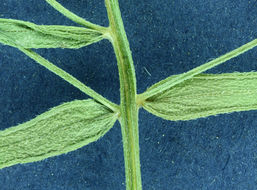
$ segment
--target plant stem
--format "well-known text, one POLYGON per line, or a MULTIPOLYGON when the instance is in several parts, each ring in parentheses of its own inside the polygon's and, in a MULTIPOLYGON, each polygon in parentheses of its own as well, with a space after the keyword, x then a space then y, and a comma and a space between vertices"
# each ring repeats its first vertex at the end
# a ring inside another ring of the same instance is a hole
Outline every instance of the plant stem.
POLYGON ((94 99, 107 107, 113 111, 113 112, 118 113, 119 111, 119 107, 115 104, 111 102, 93 90, 85 85, 81 82, 68 73, 56 66, 50 62, 31 50, 22 47, 18 47, 20 51, 21 51, 34 60, 38 63, 57 75, 72 85, 76 87, 83 92, 94 99))
POLYGON ((126 186, 126 190, 142 190, 140 164, 139 145, 138 122, 138 109, 136 103, 136 80, 134 67, 132 57, 127 38, 123 24, 119 7, 118 0, 105 0, 105 4, 107 9, 108 16, 110 24, 110 34, 111 36, 110 41, 111 41, 116 55, 118 66, 120 82, 120 89, 121 103, 120 107, 121 113, 120 121, 123 141, 124 158, 125 162, 126 186))
POLYGON ((106 29, 106 28, 92 23, 78 16, 64 7, 59 3, 55 0, 46 0, 47 4, 48 3, 54 8, 68 18, 77 23, 88 28, 97 30, 101 32, 101 31, 105 31, 106 29))

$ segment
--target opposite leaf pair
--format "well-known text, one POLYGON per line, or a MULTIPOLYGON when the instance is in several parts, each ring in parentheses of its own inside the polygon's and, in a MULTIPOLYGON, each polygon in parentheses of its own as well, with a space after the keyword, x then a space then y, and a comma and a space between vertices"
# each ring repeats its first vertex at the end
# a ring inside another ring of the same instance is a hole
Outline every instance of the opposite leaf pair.
POLYGON ((120 13, 117 0, 105 0, 106 4, 110 26, 102 27, 89 22, 70 12, 54 0, 45 0, 53 7, 66 16, 84 27, 46 25, 38 25, 28 22, 10 19, 0 19, 0 43, 15 47, 49 70, 62 78, 94 99, 82 100, 77 100, 59 105, 29 121, 14 127, 9 128, 0 132, 0 169, 15 164, 33 162, 72 151, 99 139, 114 125, 115 121, 119 119, 122 129, 125 165, 128 189, 141 189, 138 128, 138 107, 142 107, 153 114, 168 120, 186 120, 224 113, 257 109, 257 72, 221 74, 200 74, 257 46, 257 39, 256 39, 218 58, 184 73, 168 77, 149 88, 142 94, 136 95, 136 81, 132 57, 120 13), (34 52, 29 48, 79 48, 99 41, 106 38, 112 42, 118 62, 121 85, 121 105, 119 106, 106 99, 69 74, 34 52))
MULTIPOLYGON (((185 73, 172 76, 148 88, 146 92, 138 96, 138 104, 148 111, 155 115, 168 120, 186 120, 224 113, 257 109, 257 72, 246 73, 214 74, 198 74, 244 52, 256 46, 257 40, 253 41, 214 60, 185 73)), ((67 152, 72 151, 98 139, 106 133, 113 125, 118 118, 119 110, 118 106, 100 97, 99 102, 103 101, 104 105, 98 103, 92 100, 74 101, 58 106, 28 122, 5 130, 0 132, 0 168, 2 168, 16 164, 37 161, 53 156, 59 155, 67 152)), ((42 26, 27 22, 9 19, 0 19, 0 43, 18 48, 33 59, 75 86, 87 94, 97 99, 99 95, 67 73, 54 65, 28 48, 79 48, 96 42, 104 38, 103 33, 93 29, 69 26, 42 26)))

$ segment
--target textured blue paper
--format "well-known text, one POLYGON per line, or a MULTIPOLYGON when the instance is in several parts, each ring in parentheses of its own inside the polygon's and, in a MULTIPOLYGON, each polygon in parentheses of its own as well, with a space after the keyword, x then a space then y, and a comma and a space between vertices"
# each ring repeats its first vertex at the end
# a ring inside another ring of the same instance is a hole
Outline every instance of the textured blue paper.
MULTIPOLYGON (((257 111, 242 112, 222 115, 184 122, 172 122, 163 120, 141 110, 139 123, 142 179, 144 190, 248 190, 257 189, 257 111)), ((137 75, 138 92, 142 93, 147 87, 173 74, 177 74, 187 71, 248 42, 257 37, 257 0, 242 1, 236 0, 150 0, 145 1, 131 0, 120 0, 120 5, 126 31, 129 39, 137 75)), ((73 152, 34 163, 14 166, 0 170, 0 190, 125 190, 125 179, 121 135, 118 123, 100 140, 73 152)), ((28 120, 56 105, 76 99, 84 99, 88 97, 58 77, 48 71, 14 48, 0 45, 0 126, 1 130, 28 120)), ((43 56, 70 73, 112 101, 119 103, 119 89, 118 74, 115 57, 111 45, 106 41, 77 50, 49 49, 36 50, 43 56)), ((0 17, 26 20, 39 24, 77 25, 67 19, 52 8, 44 0, 0 0, 0 17)), ((103 0, 80 0, 74 1, 58 0, 66 7, 75 13, 95 23, 107 26, 108 22, 103 0)), ((238 71, 243 72, 257 70, 257 48, 252 50, 209 71, 213 73, 232 72, 238 71)))

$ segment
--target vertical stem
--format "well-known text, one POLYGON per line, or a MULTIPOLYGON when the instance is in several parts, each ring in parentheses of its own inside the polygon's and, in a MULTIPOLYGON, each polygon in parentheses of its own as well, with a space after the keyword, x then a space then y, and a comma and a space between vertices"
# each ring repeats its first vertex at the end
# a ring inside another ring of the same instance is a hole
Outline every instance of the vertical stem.
POLYGON ((112 43, 116 55, 118 66, 120 81, 120 95, 121 103, 120 107, 121 113, 121 117, 120 121, 123 141, 124 158, 125 162, 126 186, 127 190, 142 190, 140 164, 139 145, 138 122, 138 109, 136 103, 136 80, 134 67, 131 52, 129 47, 129 43, 125 32, 122 20, 119 7, 118 0, 105 0, 105 4, 107 9, 108 16, 110 24, 110 40, 112 43))

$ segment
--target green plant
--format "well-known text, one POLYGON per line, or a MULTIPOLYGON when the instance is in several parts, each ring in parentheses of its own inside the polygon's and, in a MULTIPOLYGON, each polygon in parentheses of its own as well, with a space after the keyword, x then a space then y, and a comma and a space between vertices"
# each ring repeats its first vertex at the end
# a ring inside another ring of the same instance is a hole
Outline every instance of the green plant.
POLYGON ((116 120, 120 121, 123 139, 127 189, 141 189, 138 135, 138 109, 142 107, 153 114, 168 120, 188 120, 223 113, 238 111, 253 110, 257 108, 256 88, 257 72, 245 73, 231 73, 215 75, 201 73, 249 50, 257 45, 257 39, 250 42, 222 56, 192 70, 178 75, 172 76, 154 85, 141 94, 136 95, 136 81, 133 63, 126 35, 121 18, 117 0, 105 0, 110 26, 106 28, 88 22, 72 13, 53 0, 47 0, 51 5, 66 16, 85 27, 55 26, 39 26, 28 22, 6 19, 0 19, 0 42, 17 48, 46 68, 58 75, 94 99, 69 102, 56 107, 28 122, 5 130, 0 133, 0 143, 1 147, 0 158, 0 169, 19 163, 24 163, 36 161, 77 149, 100 138, 111 128, 116 120), (103 39, 107 39, 112 43, 117 59, 119 69, 121 101, 119 106, 106 99, 70 75, 35 53, 30 48, 79 48, 103 39), (19 143, 19 149, 13 145, 19 143))

